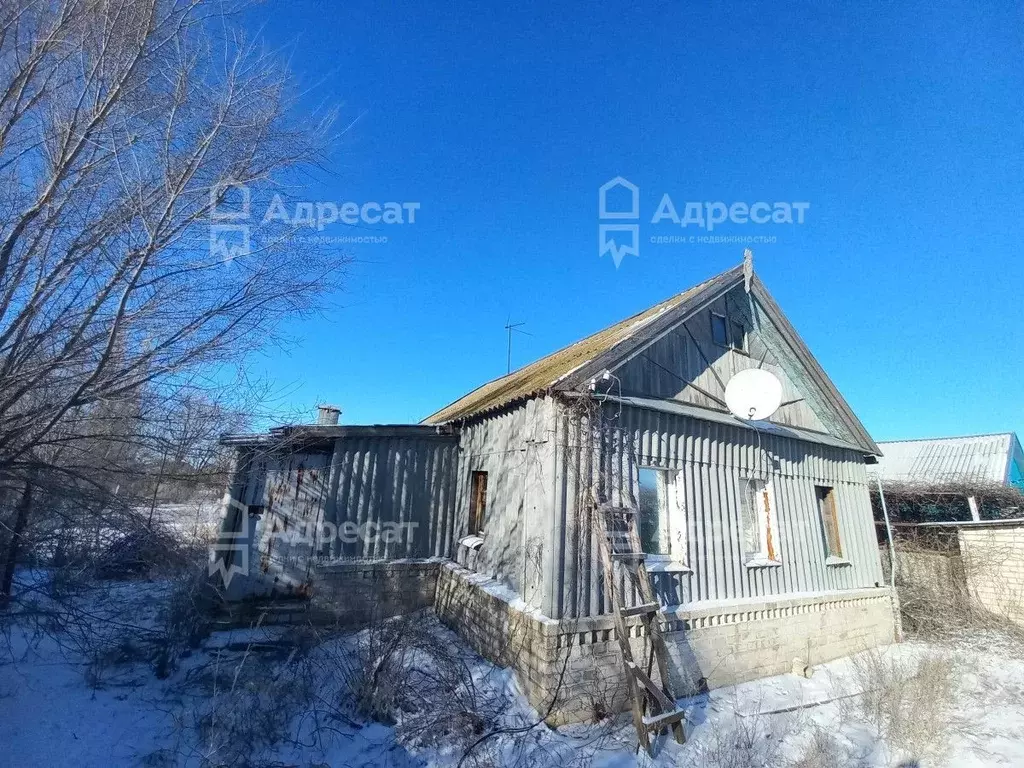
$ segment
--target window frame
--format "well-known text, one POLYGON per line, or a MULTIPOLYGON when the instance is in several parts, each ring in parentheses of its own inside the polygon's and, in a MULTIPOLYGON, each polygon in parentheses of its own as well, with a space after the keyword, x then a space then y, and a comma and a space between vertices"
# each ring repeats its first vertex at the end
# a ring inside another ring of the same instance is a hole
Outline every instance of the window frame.
POLYGON ((712 311, 710 313, 710 320, 711 340, 717 346, 725 348, 730 348, 729 329, 729 320, 727 315, 712 311), (722 337, 721 341, 717 338, 716 331, 716 320, 720 320, 722 325, 722 337))
POLYGON ((470 474, 468 524, 468 534, 474 536, 484 536, 485 528, 487 509, 487 498, 488 472, 483 470, 472 470, 470 474))
POLYGON ((781 562, 778 550, 778 519, 776 499, 772 479, 750 475, 740 477, 739 484, 741 553, 746 567, 764 567, 781 566, 781 562), (748 540, 751 512, 754 511, 758 547, 755 551, 748 548, 748 540), (754 492, 757 505, 751 510, 752 495, 749 490, 752 483, 760 483, 760 488, 754 492))
POLYGON ((819 527, 826 558, 826 563, 832 565, 845 564, 849 562, 843 554, 842 538, 843 539, 838 505, 834 486, 825 486, 815 484, 814 489, 819 527), (830 521, 826 515, 826 506, 830 512, 830 521), (835 541, 833 542, 829 532, 834 536, 835 541))
POLYGON ((672 551, 669 498, 668 486, 669 480, 667 471, 663 468, 644 466, 639 466, 637 473, 637 506, 639 514, 637 531, 643 552, 652 557, 671 557, 672 551), (657 506, 657 518, 658 540, 663 551, 657 552, 651 552, 644 546, 645 512, 642 505, 643 484, 642 480, 643 474, 649 472, 655 476, 655 499, 657 506))
MULTIPOLYGON (((659 537, 666 542, 665 552, 659 553, 648 552, 644 549, 647 570, 653 572, 690 572, 689 560, 688 527, 684 505, 680 496, 680 484, 683 483, 682 470, 675 470, 662 466, 647 465, 637 461, 636 491, 637 510, 640 516, 644 513, 640 506, 640 473, 644 471, 657 472, 659 517, 658 523, 659 537)), ((637 527, 638 538, 643 549, 642 520, 638 516, 637 527)))

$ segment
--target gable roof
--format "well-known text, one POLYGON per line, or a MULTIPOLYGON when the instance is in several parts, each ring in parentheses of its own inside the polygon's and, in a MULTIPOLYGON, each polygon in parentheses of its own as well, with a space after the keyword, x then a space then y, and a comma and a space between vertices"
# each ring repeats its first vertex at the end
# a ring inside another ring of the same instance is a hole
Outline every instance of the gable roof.
POLYGON ((995 434, 898 441, 888 441, 879 443, 885 454, 873 471, 883 478, 892 481, 937 483, 952 482, 981 482, 1005 484, 1009 481, 1011 460, 1021 453, 1020 444, 1013 432, 995 434))
MULTIPOLYGON (((426 418, 424 424, 440 424, 467 418, 540 394, 553 391, 583 391, 590 380, 641 350, 718 298, 745 281, 744 265, 740 264, 650 308, 480 387, 426 418)), ((815 385, 822 390, 828 403, 837 413, 854 438, 854 442, 868 453, 879 454, 879 449, 756 275, 751 273, 748 277, 750 290, 769 318, 779 329, 783 340, 806 369, 815 385)))
POLYGON ((742 281, 742 270, 738 266, 624 320, 497 379, 488 382, 425 419, 424 423, 437 424, 463 418, 493 409, 549 390, 561 383, 567 382, 576 373, 602 359, 633 336, 649 330, 654 321, 683 305, 688 305, 696 301, 703 303, 702 297, 712 291, 716 297, 724 283, 726 288, 735 286, 737 276, 742 281))

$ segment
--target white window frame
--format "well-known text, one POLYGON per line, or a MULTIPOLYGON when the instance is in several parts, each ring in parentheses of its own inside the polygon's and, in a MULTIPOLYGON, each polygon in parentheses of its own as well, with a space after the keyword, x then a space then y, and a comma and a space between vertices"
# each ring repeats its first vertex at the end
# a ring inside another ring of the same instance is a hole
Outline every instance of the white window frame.
POLYGON ((744 564, 748 567, 773 567, 781 565, 779 550, 778 523, 778 511, 772 480, 759 477, 748 476, 740 478, 740 511, 741 537, 740 541, 744 564), (749 552, 746 548, 748 519, 747 509, 748 499, 748 488, 751 483, 762 483, 763 487, 755 492, 757 503, 755 514, 759 547, 756 552, 749 552))
POLYGON ((668 543, 668 552, 655 554, 645 553, 645 564, 649 572, 689 572, 687 521, 685 511, 685 503, 680 490, 683 485, 682 471, 677 471, 657 466, 638 464, 637 491, 637 501, 639 510, 639 471, 648 470, 657 472, 658 478, 659 522, 659 533, 662 540, 668 543))

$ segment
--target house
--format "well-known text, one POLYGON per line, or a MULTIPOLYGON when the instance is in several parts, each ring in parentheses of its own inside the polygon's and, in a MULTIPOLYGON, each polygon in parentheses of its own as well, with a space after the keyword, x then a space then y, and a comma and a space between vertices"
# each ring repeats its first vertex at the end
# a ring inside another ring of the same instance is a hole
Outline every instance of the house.
MULTIPOLYGON (((525 367, 481 386, 413 426, 289 426, 264 435, 229 438, 238 451, 225 521, 221 568, 234 575, 230 596, 291 592, 341 600, 372 584, 390 584, 407 610, 430 605, 484 656, 514 667, 527 697, 555 724, 625 708, 623 672, 598 555, 592 514, 596 504, 611 502, 639 508, 642 545, 663 612, 676 694, 789 671, 795 659, 818 663, 895 640, 894 597, 884 583, 874 534, 867 468, 881 452, 745 259, 744 263, 525 367), (769 369, 783 384, 783 404, 769 421, 747 422, 729 415, 724 402, 725 385, 736 372, 753 367, 769 369), (313 526, 315 536, 282 535, 313 526)), ((630 632, 640 634, 641 622, 633 616, 630 632)))
MULTIPOLYGON (((1015 432, 994 434, 884 442, 878 444, 884 454, 870 472, 881 480, 891 519, 899 523, 916 523, 993 520, 1021 516, 1024 512, 1024 454, 1015 432)), ((881 519, 880 500, 876 498, 876 519, 881 519)))

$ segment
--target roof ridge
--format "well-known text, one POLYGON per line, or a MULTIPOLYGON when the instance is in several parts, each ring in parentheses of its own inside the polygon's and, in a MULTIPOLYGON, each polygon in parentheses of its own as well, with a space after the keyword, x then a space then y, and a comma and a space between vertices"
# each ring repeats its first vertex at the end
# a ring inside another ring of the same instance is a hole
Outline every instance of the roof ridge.
POLYGON ((959 440, 975 438, 994 437, 1007 437, 1014 436, 1015 432, 1011 430, 1006 432, 986 433, 925 438, 912 438, 896 440, 881 440, 877 441, 879 446, 898 443, 925 442, 932 442, 948 440, 959 440))
POLYGON ((681 306, 684 302, 726 277, 738 277, 742 275, 742 264, 726 270, 616 322, 555 350, 509 373, 487 381, 424 419, 423 424, 441 423, 491 410, 548 389, 630 338, 638 328, 648 325, 666 312, 681 306))

